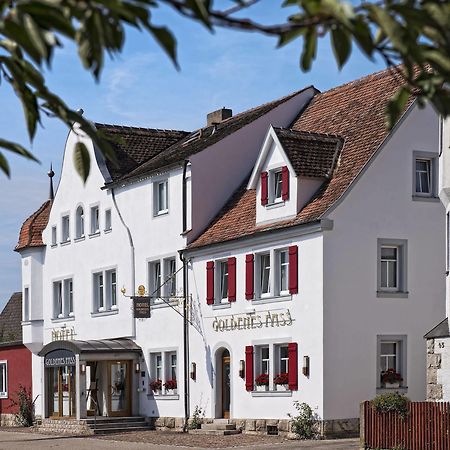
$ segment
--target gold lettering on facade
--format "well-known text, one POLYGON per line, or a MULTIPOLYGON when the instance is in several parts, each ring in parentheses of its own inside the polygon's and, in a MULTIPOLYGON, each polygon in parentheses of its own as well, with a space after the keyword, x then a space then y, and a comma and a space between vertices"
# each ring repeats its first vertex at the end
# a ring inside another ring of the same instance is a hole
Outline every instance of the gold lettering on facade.
POLYGON ((51 337, 52 341, 69 340, 74 340, 76 334, 75 331, 74 327, 66 328, 68 327, 62 327, 60 328, 56 328, 51 330, 51 337))
POLYGON ((289 310, 288 309, 283 312, 275 312, 267 311, 260 314, 249 313, 245 314, 217 317, 214 318, 212 325, 213 330, 217 332, 222 331, 226 331, 239 330, 274 327, 291 326, 293 322, 293 320, 289 310))

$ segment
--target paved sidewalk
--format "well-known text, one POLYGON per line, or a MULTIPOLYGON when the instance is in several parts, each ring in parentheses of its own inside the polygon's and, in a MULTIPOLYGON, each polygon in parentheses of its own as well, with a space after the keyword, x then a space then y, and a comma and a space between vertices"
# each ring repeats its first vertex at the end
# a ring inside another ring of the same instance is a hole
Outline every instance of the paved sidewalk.
MULTIPOLYGON (((66 450, 70 449, 83 450, 101 450, 105 449, 130 450, 166 450, 183 449, 198 450, 200 447, 167 445, 159 444, 116 441, 113 438, 106 440, 95 438, 81 437, 51 436, 34 433, 24 432, 0 431, 0 450, 21 450, 26 449, 41 450, 53 449, 66 450)), ((232 447, 226 446, 221 448, 235 448, 253 450, 269 450, 300 449, 323 450, 354 450, 359 449, 359 439, 344 439, 346 440, 322 441, 287 441, 270 443, 239 445, 238 441, 233 441, 232 447)))

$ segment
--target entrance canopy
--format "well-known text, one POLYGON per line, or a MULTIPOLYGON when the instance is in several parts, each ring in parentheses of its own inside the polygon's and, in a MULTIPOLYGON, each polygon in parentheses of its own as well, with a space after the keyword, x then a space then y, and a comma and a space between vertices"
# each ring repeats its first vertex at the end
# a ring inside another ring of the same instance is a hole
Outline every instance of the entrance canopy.
POLYGON ((44 356, 55 350, 67 350, 75 354, 84 355, 92 353, 106 353, 115 352, 113 353, 128 352, 141 353, 142 351, 140 347, 133 341, 127 338, 122 338, 118 339, 92 340, 85 341, 79 340, 64 340, 54 341, 44 346, 38 354, 40 356, 44 356))

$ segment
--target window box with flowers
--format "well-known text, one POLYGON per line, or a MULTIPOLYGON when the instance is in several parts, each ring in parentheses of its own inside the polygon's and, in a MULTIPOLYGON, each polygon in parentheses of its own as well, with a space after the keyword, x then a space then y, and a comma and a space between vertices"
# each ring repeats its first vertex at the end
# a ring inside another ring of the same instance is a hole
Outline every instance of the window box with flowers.
POLYGON ((269 375, 264 373, 259 375, 255 378, 256 391, 268 391, 269 385, 269 375))
POLYGON ((381 380, 385 388, 399 388, 401 383, 403 379, 400 373, 396 372, 395 369, 388 369, 388 370, 381 372, 381 380))
POLYGON ((167 394, 173 395, 177 393, 177 380, 175 379, 168 379, 164 384, 165 390, 167 394))
POLYGON ((273 380, 274 385, 276 390, 279 391, 287 391, 289 390, 289 386, 288 373, 284 372, 275 376, 273 380))
POLYGON ((154 394, 159 395, 163 394, 162 393, 162 380, 158 379, 154 379, 156 380, 152 380, 149 385, 154 394))

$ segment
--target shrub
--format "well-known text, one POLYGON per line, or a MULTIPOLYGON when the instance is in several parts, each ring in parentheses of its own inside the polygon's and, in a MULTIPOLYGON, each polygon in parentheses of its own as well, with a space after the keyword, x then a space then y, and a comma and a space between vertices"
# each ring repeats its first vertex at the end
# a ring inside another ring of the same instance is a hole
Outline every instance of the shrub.
POLYGON ((177 389, 177 380, 175 379, 170 379, 165 382, 167 383, 164 383, 164 387, 169 390, 172 390, 177 389))
POLYGON ((29 427, 32 426, 34 421, 34 402, 32 398, 32 394, 31 389, 28 389, 21 385, 19 385, 19 388, 15 395, 16 395, 17 399, 11 399, 11 406, 18 406, 18 413, 15 414, 15 419, 19 426, 29 427))
POLYGON ((406 396, 402 395, 397 392, 393 393, 387 393, 381 394, 375 397, 371 402, 371 406, 375 409, 377 413, 384 413, 393 412, 399 414, 402 418, 406 417, 408 410, 408 404, 410 401, 406 396))
POLYGON ((287 385, 289 381, 288 378, 288 373, 281 373, 277 375, 276 375, 273 380, 275 385, 287 385))
POLYGON ((162 380, 158 379, 154 380, 153 379, 150 383, 150 388, 155 392, 162 389, 162 380))
POLYGON ((292 429, 293 433, 300 439, 313 439, 318 437, 319 432, 318 427, 318 423, 319 417, 308 404, 294 401, 294 406, 297 411, 296 415, 287 414, 291 419, 292 429))
POLYGON ((269 385, 269 375, 267 374, 261 374, 255 378, 255 384, 258 386, 265 386, 269 385))
POLYGON ((203 422, 205 414, 205 410, 201 407, 197 405, 196 405, 191 419, 192 419, 189 425, 189 429, 197 429, 201 428, 201 425, 203 422))

